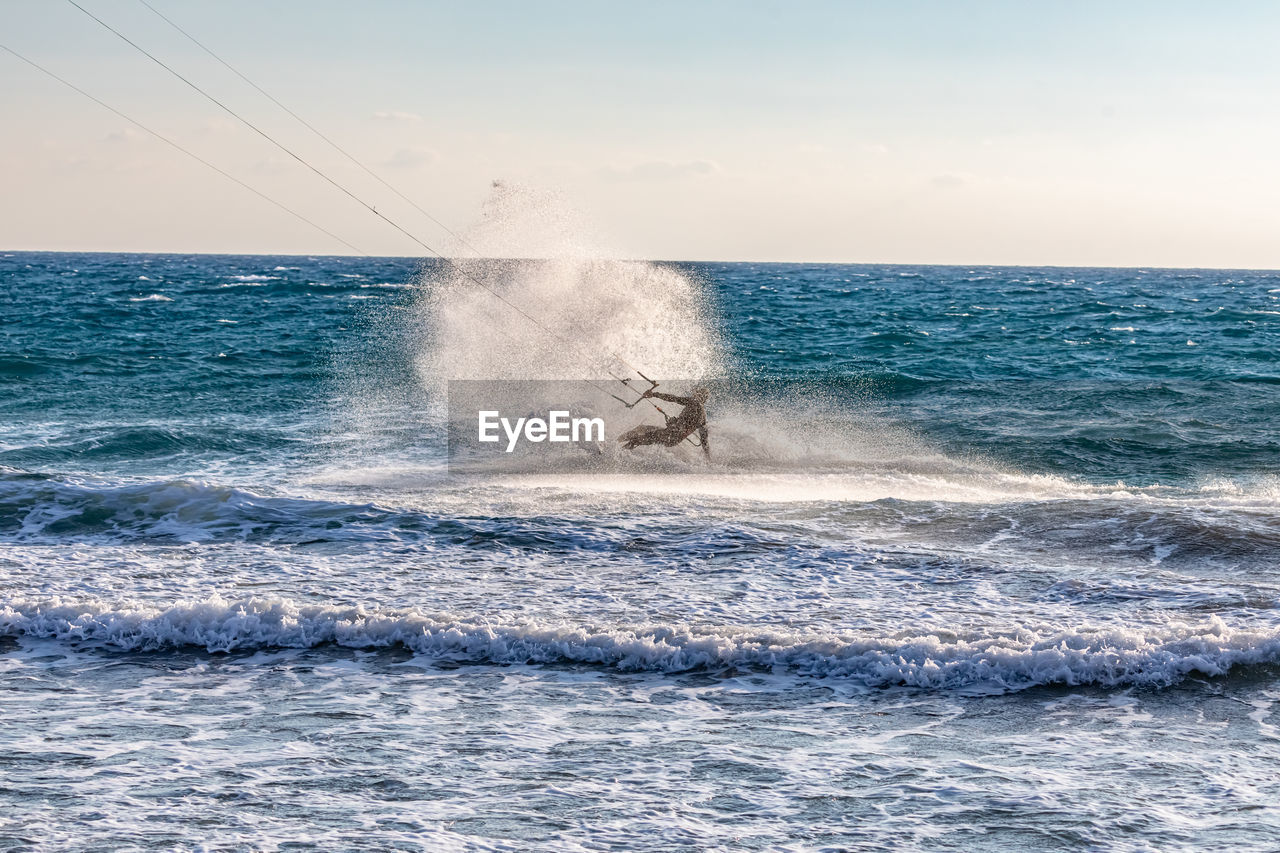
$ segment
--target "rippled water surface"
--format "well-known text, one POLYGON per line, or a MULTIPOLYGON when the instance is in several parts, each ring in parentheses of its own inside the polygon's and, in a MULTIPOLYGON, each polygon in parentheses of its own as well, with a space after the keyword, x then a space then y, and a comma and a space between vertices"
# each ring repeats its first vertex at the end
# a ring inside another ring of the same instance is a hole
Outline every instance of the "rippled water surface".
POLYGON ((1246 271, 506 262, 477 269, 554 331, 523 327, 435 267, 415 260, 11 253, 0 260, 0 849, 584 849, 1270 850, 1280 847, 1280 559, 1280 274, 1246 271), (443 453, 443 378, 475 378, 508 363, 523 378, 590 378, 559 332, 669 375, 714 378, 709 463, 693 448, 606 452, 581 464, 534 474, 450 475, 443 453))

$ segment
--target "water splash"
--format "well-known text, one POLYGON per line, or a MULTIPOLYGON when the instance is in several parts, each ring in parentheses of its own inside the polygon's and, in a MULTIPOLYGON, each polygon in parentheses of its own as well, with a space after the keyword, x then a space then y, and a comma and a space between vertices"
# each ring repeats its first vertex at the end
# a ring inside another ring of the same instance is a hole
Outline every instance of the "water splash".
POLYGON ((724 346, 703 283, 687 273, 656 262, 617 259, 591 234, 580 217, 554 196, 497 182, 480 223, 466 235, 466 242, 485 256, 479 259, 462 259, 427 272, 422 281, 423 297, 415 312, 420 344, 417 365, 421 383, 435 393, 450 379, 576 379, 611 380, 612 375, 635 377, 632 367, 652 376, 700 379, 721 374, 725 366, 724 346))

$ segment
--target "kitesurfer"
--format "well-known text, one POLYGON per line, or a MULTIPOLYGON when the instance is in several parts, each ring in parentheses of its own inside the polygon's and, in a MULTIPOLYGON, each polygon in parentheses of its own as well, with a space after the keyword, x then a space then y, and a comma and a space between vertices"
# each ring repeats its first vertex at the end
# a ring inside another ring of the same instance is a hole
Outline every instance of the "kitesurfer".
POLYGON ((705 405, 711 395, 705 386, 696 386, 688 396, 671 395, 650 389, 644 392, 642 398, 655 398, 684 406, 678 415, 666 416, 666 425, 662 427, 647 425, 638 426, 621 435, 618 440, 626 449, 631 450, 638 446, 660 444, 669 447, 677 446, 696 431, 705 456, 710 458, 705 405))

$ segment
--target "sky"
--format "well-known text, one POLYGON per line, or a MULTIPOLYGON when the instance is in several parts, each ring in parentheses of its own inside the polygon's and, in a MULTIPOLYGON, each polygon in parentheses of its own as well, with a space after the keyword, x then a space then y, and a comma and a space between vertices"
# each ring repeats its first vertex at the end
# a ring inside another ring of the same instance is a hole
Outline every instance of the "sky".
MULTIPOLYGON (((777 2, 459 2, 307 0, 147 0, 453 231, 469 235, 492 202, 494 180, 553 199, 620 256, 652 259, 1265 268, 1280 268, 1280 6, 1271 2, 777 2)), ((0 249, 348 254, 350 249, 0 50, 0 249)), ((371 255, 422 255, 426 250, 62 0, 0 0, 0 41, 371 255)), ((461 245, 227 70, 136 0, 77 0, 427 245, 460 254, 461 245)))

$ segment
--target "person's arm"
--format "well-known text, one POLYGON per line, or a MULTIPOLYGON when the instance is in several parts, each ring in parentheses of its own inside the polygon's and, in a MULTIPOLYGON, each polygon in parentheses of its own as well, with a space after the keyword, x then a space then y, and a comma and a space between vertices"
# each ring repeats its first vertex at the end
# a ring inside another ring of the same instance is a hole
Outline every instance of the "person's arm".
POLYGON ((705 422, 698 430, 698 435, 705 458, 710 459, 710 454, 708 440, 708 432, 705 422))
POLYGON ((682 405, 687 405, 692 401, 691 397, 672 395, 654 391, 651 389, 643 394, 644 398, 654 397, 669 402, 676 403, 682 405))

